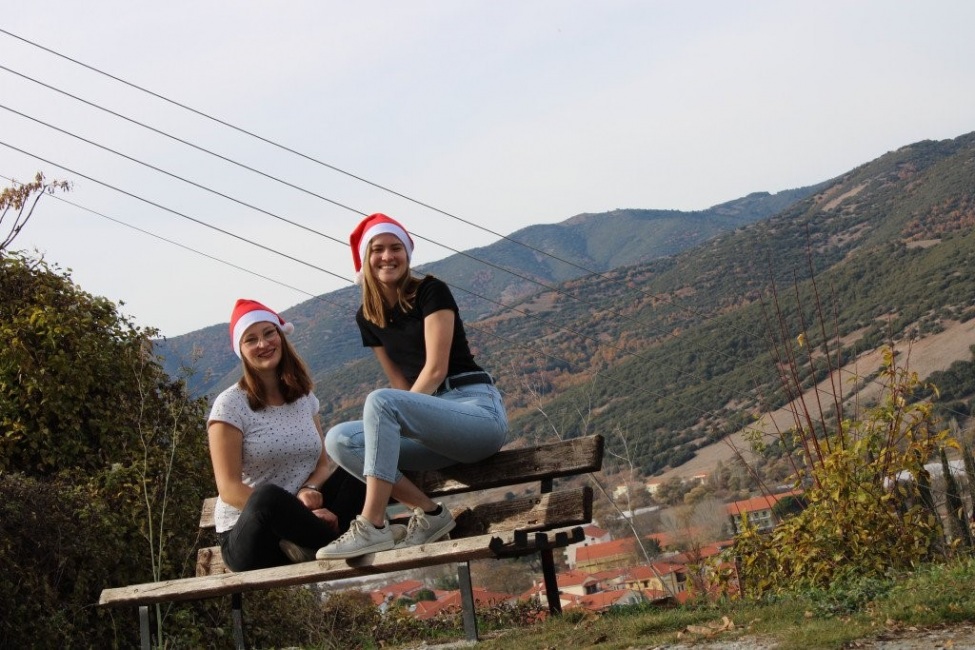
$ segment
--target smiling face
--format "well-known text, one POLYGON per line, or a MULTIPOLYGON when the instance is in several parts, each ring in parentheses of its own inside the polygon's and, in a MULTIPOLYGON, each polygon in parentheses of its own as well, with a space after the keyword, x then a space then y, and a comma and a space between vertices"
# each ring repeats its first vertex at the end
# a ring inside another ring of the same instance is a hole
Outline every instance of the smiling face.
POLYGON ((274 324, 267 322, 258 322, 248 327, 240 338, 240 348, 243 359, 257 372, 267 371, 276 369, 282 358, 281 344, 282 344, 280 331, 274 324))
POLYGON ((393 288, 409 272, 409 259, 406 248, 400 239, 392 234, 385 233, 376 236, 371 241, 368 248, 368 263, 372 278, 385 288, 393 288))

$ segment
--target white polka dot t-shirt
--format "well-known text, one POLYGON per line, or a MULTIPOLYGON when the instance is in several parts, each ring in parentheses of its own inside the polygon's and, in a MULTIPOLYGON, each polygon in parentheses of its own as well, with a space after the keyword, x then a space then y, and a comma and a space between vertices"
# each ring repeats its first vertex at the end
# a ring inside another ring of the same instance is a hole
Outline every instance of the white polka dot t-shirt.
MULTIPOLYGON (((260 411, 250 410, 245 392, 236 384, 219 394, 213 404, 208 421, 222 421, 243 431, 242 481, 252 488, 267 483, 275 484, 293 493, 306 481, 318 463, 322 448, 322 441, 313 419, 321 405, 313 392, 290 404, 266 407, 260 411)), ((218 498, 215 509, 216 532, 223 532, 233 527, 240 514, 239 510, 218 498)))

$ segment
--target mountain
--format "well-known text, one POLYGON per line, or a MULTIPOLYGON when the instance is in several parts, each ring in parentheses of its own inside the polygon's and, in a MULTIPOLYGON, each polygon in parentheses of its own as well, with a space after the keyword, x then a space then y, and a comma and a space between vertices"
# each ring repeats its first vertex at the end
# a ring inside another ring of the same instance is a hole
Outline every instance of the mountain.
MULTIPOLYGON (((786 402, 776 356, 801 333, 808 338, 808 349, 816 351, 802 380, 805 387, 824 377, 828 368, 854 361, 888 342, 921 340, 975 316, 975 132, 949 141, 913 143, 850 171, 773 216, 719 236, 676 255, 572 279, 469 324, 469 332, 479 360, 496 374, 506 394, 514 435, 535 439, 597 431, 608 435, 611 450, 625 455, 643 474, 650 475, 685 463, 699 451, 786 402), (828 341, 830 361, 820 352, 828 341)), ((355 416, 360 395, 382 381, 374 362, 367 359, 321 379, 318 386, 327 418, 340 420, 355 416)), ((962 372, 972 375, 975 364, 962 355, 962 372)), ((972 389, 952 398, 972 406, 972 389)))
MULTIPOLYGON (((617 210, 599 214, 583 213, 558 224, 528 226, 491 245, 459 253, 418 268, 421 272, 433 274, 451 284, 465 321, 474 321, 524 297, 573 278, 664 257, 691 248, 719 234, 768 217, 818 190, 820 185, 775 193, 759 192, 700 211, 685 212, 670 210, 617 210)), ((308 300, 282 313, 297 326, 293 340, 319 379, 366 355, 352 321, 361 296, 358 287, 350 287, 308 300)), ((175 376, 187 367, 193 370, 186 383, 195 394, 212 394, 231 384, 239 375, 239 361, 228 347, 226 323, 157 342, 156 351, 164 357, 166 371, 175 376)))
MULTIPOLYGON (((834 366, 858 357, 886 342, 923 338, 975 315, 975 133, 949 141, 917 143, 888 154, 837 179, 834 183, 777 215, 674 257, 616 270, 606 277, 585 277, 564 285, 565 292, 588 298, 585 302, 558 296, 534 296, 531 304, 557 310, 559 322, 572 324, 572 332, 539 327, 538 315, 495 318, 484 327, 506 341, 533 341, 547 356, 486 342, 492 367, 512 370, 508 376, 533 380, 532 390, 508 401, 523 409, 516 426, 527 435, 550 435, 553 424, 570 437, 584 429, 632 434, 630 453, 645 474, 687 461, 701 447, 718 440, 785 401, 771 342, 806 332, 811 350, 824 343, 819 324, 826 328, 834 366)), ((815 376, 822 378, 825 367, 820 354, 815 376)))
MULTIPOLYGON (((975 318, 975 133, 971 133, 951 140, 918 142, 893 151, 817 186, 774 195, 756 194, 696 214, 638 209, 579 215, 557 225, 527 227, 503 241, 423 267, 454 286, 478 360, 497 377, 511 415, 512 439, 606 433, 611 453, 624 457, 647 476, 687 463, 698 452, 786 402, 776 356, 801 333, 811 354, 800 378, 807 388, 826 375, 829 367, 856 361, 888 342, 921 340, 975 318), (539 254, 533 248, 553 253, 570 264, 539 254)), ((285 313, 299 325, 294 340, 314 369, 325 424, 356 417, 368 389, 384 384, 375 360, 365 357, 351 323, 359 294, 352 287, 302 304, 285 313)), ((227 353, 225 325, 165 342, 183 355, 197 343, 214 378, 200 388, 213 391, 236 377, 236 359, 227 353)), ((952 398, 972 410, 972 388, 952 398)), ((975 363, 961 355, 961 374, 975 372, 975 363)))

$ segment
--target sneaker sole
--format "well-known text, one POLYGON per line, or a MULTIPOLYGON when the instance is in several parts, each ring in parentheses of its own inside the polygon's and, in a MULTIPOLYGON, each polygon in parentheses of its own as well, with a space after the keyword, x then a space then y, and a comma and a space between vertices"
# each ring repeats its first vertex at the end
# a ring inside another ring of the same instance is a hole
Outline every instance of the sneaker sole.
POLYGON ((316 554, 316 559, 320 560, 343 559, 348 559, 360 557, 367 554, 394 549, 395 543, 391 540, 375 544, 371 546, 344 552, 332 553, 323 553, 324 548, 319 550, 316 554))

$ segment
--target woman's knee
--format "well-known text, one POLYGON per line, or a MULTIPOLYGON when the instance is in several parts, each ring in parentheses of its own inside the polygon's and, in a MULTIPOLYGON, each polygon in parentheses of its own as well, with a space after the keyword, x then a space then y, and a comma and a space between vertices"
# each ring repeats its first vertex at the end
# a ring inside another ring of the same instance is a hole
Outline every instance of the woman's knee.
POLYGON ((364 403, 363 409, 364 415, 369 413, 378 414, 390 408, 395 402, 398 396, 402 395, 405 391, 387 388, 381 388, 372 391, 368 394, 364 403))
POLYGON ((362 427, 360 422, 345 422, 331 428, 326 432, 324 443, 327 455, 340 464, 345 465, 344 460, 355 457, 358 449, 361 456, 361 447, 362 427))
POLYGON ((277 485, 269 483, 265 483, 255 488, 248 498, 246 506, 252 511, 256 513, 268 512, 273 510, 278 507, 282 499, 292 498, 291 493, 277 485))

